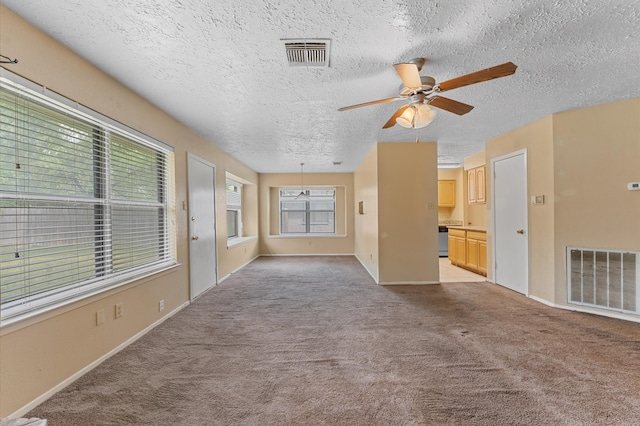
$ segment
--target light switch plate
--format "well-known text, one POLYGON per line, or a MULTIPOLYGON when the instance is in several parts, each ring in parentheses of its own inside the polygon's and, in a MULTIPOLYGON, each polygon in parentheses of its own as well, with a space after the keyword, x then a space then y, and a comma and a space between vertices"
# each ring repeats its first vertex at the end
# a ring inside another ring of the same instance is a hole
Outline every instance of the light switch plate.
POLYGON ((640 182, 630 182, 629 184, 628 182, 627 189, 631 191, 637 190, 640 190, 640 182))
POLYGON ((545 196, 543 195, 533 195, 535 196, 531 196, 531 204, 544 204, 545 200, 545 196))

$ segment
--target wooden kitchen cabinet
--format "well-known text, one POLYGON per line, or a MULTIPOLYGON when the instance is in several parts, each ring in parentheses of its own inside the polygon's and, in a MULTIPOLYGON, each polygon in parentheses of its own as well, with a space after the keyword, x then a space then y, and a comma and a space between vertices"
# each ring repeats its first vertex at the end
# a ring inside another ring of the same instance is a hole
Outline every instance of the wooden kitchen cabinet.
POLYGON ((487 250, 486 241, 480 241, 478 246, 479 250, 478 263, 478 269, 481 274, 485 276, 487 275, 487 250))
POLYGON ((449 228, 448 243, 449 259, 452 264, 486 276, 487 271, 486 240, 486 231, 449 228))
POLYGON ((448 238, 449 244, 448 249, 449 255, 449 259, 451 263, 457 266, 462 266, 466 265, 467 260, 466 247, 466 231, 458 229, 449 229, 448 238))
POLYGON ((438 180, 438 207, 455 207, 455 180, 438 180))
POLYGON ((486 169, 484 165, 476 168, 467 170, 468 204, 481 204, 486 203, 486 169))
POLYGON ((466 265, 469 270, 486 275, 486 232, 468 230, 466 234, 467 261, 466 265))

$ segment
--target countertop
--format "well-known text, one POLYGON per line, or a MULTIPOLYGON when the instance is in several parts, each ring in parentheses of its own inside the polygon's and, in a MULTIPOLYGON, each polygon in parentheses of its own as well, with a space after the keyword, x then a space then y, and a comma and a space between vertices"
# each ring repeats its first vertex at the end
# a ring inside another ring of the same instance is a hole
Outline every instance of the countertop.
POLYGON ((467 226, 459 225, 461 226, 455 225, 448 225, 447 228, 454 229, 466 230, 482 232, 486 232, 486 228, 477 226, 467 226))

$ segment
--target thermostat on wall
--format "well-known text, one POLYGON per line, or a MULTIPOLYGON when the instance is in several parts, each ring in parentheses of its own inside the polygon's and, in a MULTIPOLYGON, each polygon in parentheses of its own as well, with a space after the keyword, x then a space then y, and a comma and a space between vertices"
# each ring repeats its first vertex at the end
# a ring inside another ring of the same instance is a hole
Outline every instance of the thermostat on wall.
POLYGON ((628 190, 632 191, 635 190, 640 190, 640 182, 629 182, 627 186, 628 190))

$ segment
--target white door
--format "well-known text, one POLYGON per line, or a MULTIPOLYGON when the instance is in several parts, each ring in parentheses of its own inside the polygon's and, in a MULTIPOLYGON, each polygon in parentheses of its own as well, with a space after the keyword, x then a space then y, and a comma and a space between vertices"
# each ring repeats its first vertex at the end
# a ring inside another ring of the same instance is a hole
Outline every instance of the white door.
POLYGON ((189 249, 190 271, 190 296, 192 300, 217 283, 217 265, 215 219, 215 166, 193 155, 188 154, 188 189, 189 235, 190 240, 189 249))
POLYGON ((527 171, 526 151, 519 151, 508 155, 492 160, 493 180, 494 244, 494 279, 496 283, 523 294, 528 294, 528 262, 527 171))

